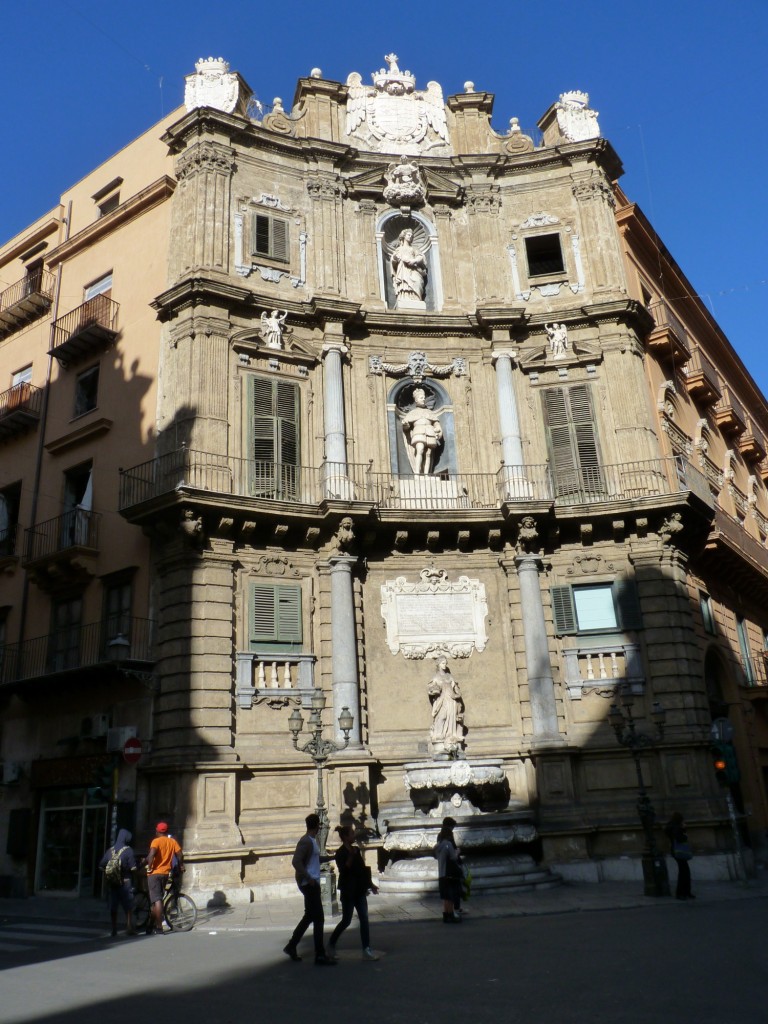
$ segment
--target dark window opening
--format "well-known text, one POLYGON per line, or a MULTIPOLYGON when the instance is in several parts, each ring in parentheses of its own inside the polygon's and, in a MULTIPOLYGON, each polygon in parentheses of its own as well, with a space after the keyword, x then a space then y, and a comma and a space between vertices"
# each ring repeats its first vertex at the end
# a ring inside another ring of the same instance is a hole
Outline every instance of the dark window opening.
POLYGON ((75 417, 82 415, 95 409, 97 405, 99 374, 99 367, 95 365, 77 376, 75 388, 75 402, 74 413, 75 417))
POLYGON ((103 217, 117 209, 120 203, 120 193, 117 192, 108 197, 98 204, 99 218, 103 217))
POLYGON ((526 238, 525 243, 529 277, 541 276, 559 273, 563 273, 565 269, 559 234, 551 234, 534 236, 526 238))
POLYGON ((0 556, 9 556, 15 554, 15 549, 21 491, 21 481, 3 488, 0 492, 0 556))

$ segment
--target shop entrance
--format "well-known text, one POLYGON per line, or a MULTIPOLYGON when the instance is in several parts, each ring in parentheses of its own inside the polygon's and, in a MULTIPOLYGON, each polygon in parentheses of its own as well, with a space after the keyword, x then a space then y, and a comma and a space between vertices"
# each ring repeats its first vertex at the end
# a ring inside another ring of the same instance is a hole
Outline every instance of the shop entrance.
POLYGON ((107 846, 108 805, 94 797, 93 790, 78 787, 74 788, 46 790, 42 793, 35 891, 40 894, 70 895, 74 897, 94 897, 100 895, 102 880, 97 866, 107 846))

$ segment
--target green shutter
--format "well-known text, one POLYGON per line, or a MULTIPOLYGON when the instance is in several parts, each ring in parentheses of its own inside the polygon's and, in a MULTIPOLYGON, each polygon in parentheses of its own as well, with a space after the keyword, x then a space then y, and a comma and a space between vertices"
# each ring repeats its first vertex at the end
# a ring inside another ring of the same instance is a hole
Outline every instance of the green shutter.
POLYGON ((258 647, 296 648, 302 644, 301 592, 300 586, 268 585, 254 584, 252 588, 251 601, 251 626, 249 639, 251 648, 258 647))
POLYGON ((551 599, 555 631, 557 635, 573 634, 577 632, 576 616, 571 587, 567 586, 555 586, 551 588, 551 599))
POLYGON ((289 222, 266 214, 254 214, 252 221, 252 229, 251 250, 253 254, 267 257, 282 262, 289 262, 290 253, 289 238, 289 222))
POLYGON ((590 387, 584 383, 565 388, 550 388, 542 391, 542 401, 548 448, 557 497, 569 496, 574 502, 589 500, 594 493, 604 493, 604 487, 597 444, 597 436, 590 387))
POLYGON ((549 455, 556 495, 560 496, 577 491, 579 482, 577 465, 572 441, 571 428, 565 392, 564 388, 553 388, 542 391, 542 400, 549 455))
POLYGON ((265 215, 256 214, 253 218, 252 252, 259 255, 269 256, 270 252, 270 218, 265 215))
POLYGON ((296 498, 299 489, 300 425, 299 386, 291 382, 254 376, 251 379, 249 412, 250 416, 250 450, 253 461, 251 472, 253 493, 276 498, 296 498))
POLYGON ((568 395, 573 426, 577 459, 583 488, 591 494, 596 492, 603 493, 604 487, 600 465, 590 385, 580 384, 568 388, 568 395))
POLYGON ((287 221, 276 219, 272 219, 271 223, 272 231, 272 242, 270 254, 274 259, 284 262, 289 262, 289 225, 287 221))
POLYGON ((617 579, 612 586, 614 604, 616 608, 618 623, 622 629, 638 630, 643 628, 640 605, 636 582, 631 579, 617 579))

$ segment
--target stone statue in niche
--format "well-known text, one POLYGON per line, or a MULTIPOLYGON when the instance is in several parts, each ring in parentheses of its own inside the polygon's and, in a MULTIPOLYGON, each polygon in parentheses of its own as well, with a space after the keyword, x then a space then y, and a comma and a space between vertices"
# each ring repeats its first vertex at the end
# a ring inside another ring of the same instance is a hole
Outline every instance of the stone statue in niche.
POLYGON ((429 408, 426 391, 422 388, 415 388, 413 392, 413 407, 402 416, 402 427, 406 450, 411 468, 415 475, 430 475, 437 455, 443 444, 443 432, 438 413, 429 408))
POLYGON ((390 263, 393 285, 396 297, 396 309, 425 309, 425 298, 427 275, 427 265, 424 253, 413 246, 414 234, 413 229, 407 228, 400 232, 397 244, 391 254, 390 263))
POLYGON ((464 729, 463 725, 464 705, 459 685, 452 675, 445 657, 441 657, 437 660, 435 674, 429 684, 428 689, 432 716, 430 734, 430 740, 433 755, 439 758, 460 758, 464 745, 464 729))
POLYGON ((283 334, 289 331, 284 327, 287 316, 287 310, 282 311, 273 309, 268 316, 266 311, 261 312, 261 334, 268 348, 278 349, 282 349, 283 345, 282 340, 283 334))
POLYGON ((568 346, 568 335, 567 326, 562 323, 544 324, 549 340, 550 350, 552 357, 556 359, 566 357, 568 346))

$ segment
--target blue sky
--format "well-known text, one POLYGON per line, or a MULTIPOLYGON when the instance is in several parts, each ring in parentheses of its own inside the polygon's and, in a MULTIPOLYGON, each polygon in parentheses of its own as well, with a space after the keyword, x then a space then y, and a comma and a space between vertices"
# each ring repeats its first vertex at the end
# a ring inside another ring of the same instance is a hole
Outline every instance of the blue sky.
POLYGON ((3 12, 5 74, 0 202, 0 239, 5 240, 55 204, 61 191, 183 101, 183 81, 200 56, 224 56, 266 104, 279 95, 289 108, 297 78, 320 66, 324 77, 343 81, 353 69, 367 78, 393 49, 422 86, 435 78, 446 95, 462 91, 465 80, 495 94, 494 127, 504 131, 511 115, 530 128, 561 92, 576 88, 588 91, 603 130, 625 163, 624 190, 642 207, 762 388, 768 394, 768 344, 764 306, 768 301, 768 223, 765 190, 768 149, 765 107, 768 94, 768 0, 646 0, 642 2, 507 0, 475 5, 455 0, 388 3, 261 2, 257 0, 131 0, 40 0, 34 5, 7 3, 3 12))

